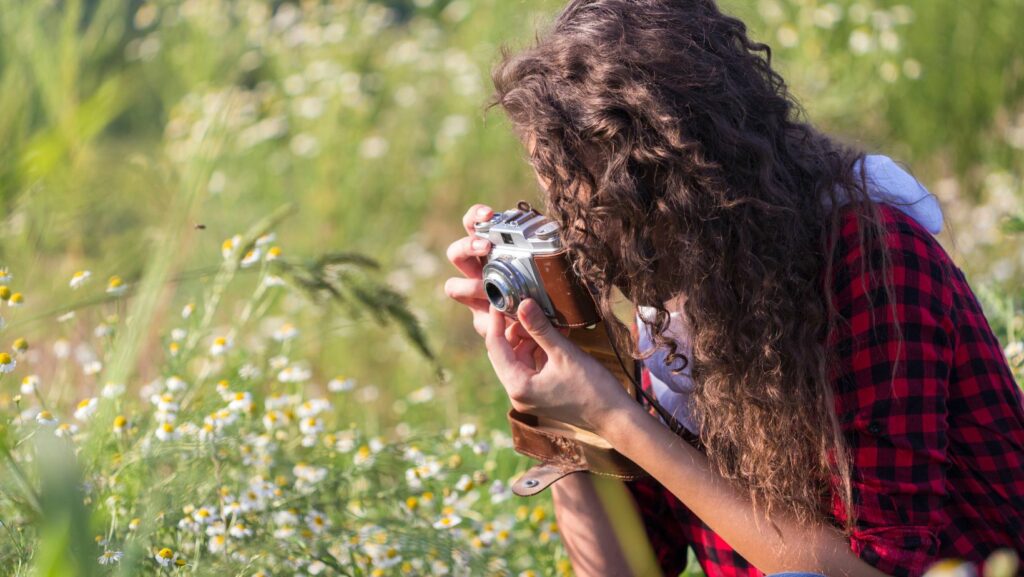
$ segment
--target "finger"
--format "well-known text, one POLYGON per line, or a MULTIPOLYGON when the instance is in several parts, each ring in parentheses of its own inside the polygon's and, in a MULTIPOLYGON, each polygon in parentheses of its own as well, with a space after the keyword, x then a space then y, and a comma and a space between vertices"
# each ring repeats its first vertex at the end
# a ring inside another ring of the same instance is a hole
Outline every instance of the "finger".
POLYGON ((482 301, 485 305, 488 302, 483 288, 482 280, 469 278, 453 277, 446 280, 444 287, 445 293, 448 297, 468 305, 471 301, 482 301))
POLYGON ((509 342, 511 346, 515 349, 521 341, 521 337, 515 334, 515 326, 519 323, 513 320, 513 323, 506 326, 504 333, 505 339, 509 342))
POLYGON ((489 357, 497 372, 515 381, 522 382, 529 376, 524 365, 517 362, 515 353, 508 341, 504 338, 505 314, 492 306, 490 310, 489 324, 485 337, 485 342, 489 357))
POLYGON ((524 340, 532 340, 529 333, 521 323, 517 321, 513 321, 511 325, 509 325, 505 332, 507 340, 515 346, 518 343, 524 340))
POLYGON ((530 368, 536 370, 540 370, 541 365, 535 351, 540 350, 535 341, 531 339, 522 340, 514 348, 517 361, 530 368))
POLYGON ((473 237, 463 237, 450 244, 446 253, 448 260, 468 278, 480 278, 482 274, 483 263, 482 258, 489 253, 491 246, 490 242, 485 239, 473 237))
POLYGON ((489 206, 482 204, 474 204, 465 214, 462 219, 465 230, 472 237, 475 233, 474 223, 488 220, 493 217, 493 210, 489 206))
POLYGON ((567 338, 553 326, 536 301, 531 298, 523 301, 518 307, 517 316, 532 338, 543 349, 549 354, 556 350, 565 349, 570 343, 567 338))

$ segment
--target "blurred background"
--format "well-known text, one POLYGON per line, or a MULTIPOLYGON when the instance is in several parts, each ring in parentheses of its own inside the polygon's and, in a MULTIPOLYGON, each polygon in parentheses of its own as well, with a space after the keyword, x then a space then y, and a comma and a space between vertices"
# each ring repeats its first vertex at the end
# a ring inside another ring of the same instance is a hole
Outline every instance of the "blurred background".
MULTIPOLYGON (((310 360, 311 383, 323 383, 341 373, 360 383, 344 416, 370 435, 441 429, 468 422, 503 429, 507 403, 464 309, 443 296, 443 280, 456 273, 443 256, 448 244, 463 234, 459 218, 473 202, 504 208, 521 199, 538 201, 538 186, 500 111, 484 109, 491 92, 489 73, 502 45, 523 46, 544 29, 563 2, 552 0, 347 0, 290 2, 271 0, 0 0, 0 265, 15 275, 10 288, 24 293, 25 309, 7 320, 6 336, 40 344, 30 361, 37 372, 49 371, 48 359, 71 355, 80 361, 50 400, 72 402, 97 387, 89 361, 100 356, 108 333, 95 327, 123 321, 124 305, 103 300, 103 287, 112 274, 134 287, 161 254, 166 272, 124 373, 130 390, 163 374, 171 319, 208 289, 222 257, 223 242, 290 203, 295 208, 272 228, 287 257, 302 260, 337 251, 355 251, 379 261, 379 280, 405 295, 444 376, 392 325, 380 325, 372 317, 344 318, 281 304, 301 330, 292 350, 310 360), (81 269, 100 280, 89 290, 74 291, 68 281, 81 269)), ((902 162, 941 199, 948 225, 941 239, 977 291, 1004 346, 1019 340, 1024 267, 1024 45, 1022 0, 722 0, 722 8, 746 20, 755 38, 772 46, 773 59, 813 123, 849 141, 902 162)), ((227 323, 241 314, 253 284, 228 287, 213 323, 227 323)), ((8 380, 2 402, 17 393, 8 380)))
MULTIPOLYGON (((3 0, 0 18, 0 263, 16 273, 32 311, 15 328, 34 342, 61 335, 73 346, 93 340, 80 318, 49 322, 82 298, 67 286, 74 271, 88 268, 100 280, 116 274, 128 282, 140 278, 171 206, 189 196, 188 226, 176 231, 176 273, 199 270, 218 261, 222 242, 288 201, 298 209, 275 229, 289 255, 313 256, 328 250, 355 250, 379 260, 388 283, 405 293, 451 378, 453 401, 404 414, 408 393, 430 384, 430 367, 388 329, 369 322, 334 323, 307 318, 318 330, 305 332, 299 344, 320 360, 313 369, 329 374, 341 368, 378 389, 368 397, 376 427, 408 418, 453 421, 467 408, 475 418, 500 420, 505 406, 465 311, 443 297, 443 280, 455 272, 444 258, 444 248, 461 233, 459 217, 475 201, 502 208, 519 199, 538 200, 537 186, 499 110, 484 111, 491 90, 489 71, 502 45, 522 46, 550 21, 562 2, 551 0, 352 0, 293 2, 261 0, 3 0)), ((748 21, 756 38, 772 46, 774 60, 813 122, 843 138, 901 161, 941 199, 949 225, 942 240, 980 293, 1019 298, 1024 265, 1023 237, 1010 233, 1024 199, 1024 44, 1020 40, 1024 3, 1019 0, 914 0, 910 1, 724 0, 721 6, 748 21)), ((186 274, 162 295, 162 315, 195 298, 206 277, 186 274)), ((140 381, 153 373, 142 361, 140 381)), ((155 348, 156 330, 144 336, 155 348)))

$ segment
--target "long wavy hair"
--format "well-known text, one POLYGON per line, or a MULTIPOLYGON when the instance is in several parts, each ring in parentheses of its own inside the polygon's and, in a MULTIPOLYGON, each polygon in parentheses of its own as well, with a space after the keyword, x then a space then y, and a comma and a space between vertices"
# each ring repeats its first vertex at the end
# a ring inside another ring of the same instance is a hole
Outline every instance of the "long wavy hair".
MULTIPOLYGON (((669 347, 668 361, 676 372, 690 364, 695 387, 693 407, 699 432, 713 468, 748 493, 767 513, 783 508, 803 520, 827 520, 838 497, 848 531, 853 523, 849 459, 833 401, 834 356, 827 339, 837 320, 829 291, 841 204, 854 204, 862 243, 883 243, 879 213, 868 197, 861 152, 821 133, 804 120, 782 77, 771 66, 771 48, 750 38, 744 23, 721 12, 713 0, 572 0, 547 32, 522 52, 505 51, 491 75, 496 89, 491 105, 503 107, 519 137, 528 143, 530 163, 546 185, 545 209, 562 223, 564 239, 580 275, 595 289, 595 297, 619 347, 640 360, 654 351, 639 351, 627 325, 614 316, 615 288, 635 305, 653 307, 654 316, 645 318, 655 345, 669 347), (693 357, 682 355, 675 340, 667 336, 670 303, 680 296, 693 357)), ((887 270, 887 256, 874 272, 887 270)))

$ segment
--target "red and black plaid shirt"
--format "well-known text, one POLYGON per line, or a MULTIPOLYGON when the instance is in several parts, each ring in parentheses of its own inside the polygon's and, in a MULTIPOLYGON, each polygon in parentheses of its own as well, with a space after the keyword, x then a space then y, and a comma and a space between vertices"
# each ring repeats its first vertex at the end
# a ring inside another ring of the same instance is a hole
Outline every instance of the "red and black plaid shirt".
MULTIPOLYGON (((902 345, 898 344, 891 303, 878 279, 862 272, 863 258, 854 210, 844 209, 832 289, 840 321, 829 342, 839 354, 835 405, 852 457, 856 527, 850 539, 850 548, 864 560, 886 574, 900 577, 919 576, 935 561, 951 557, 980 564, 994 550, 1005 546, 1024 554, 1024 398, 1013 378, 1002 350, 964 276, 935 239, 915 221, 888 205, 879 205, 886 225, 898 326, 902 332, 902 345)), ((675 496, 650 477, 628 484, 642 512, 647 532, 665 575, 677 576, 684 567, 690 546, 708 577, 742 577, 763 575, 691 512, 675 496)), ((840 525, 846 518, 841 506, 831 512, 840 525)), ((881 251, 873 249, 867 257, 876 265, 881 251)), ((650 387, 649 375, 644 369, 644 388, 650 387)))

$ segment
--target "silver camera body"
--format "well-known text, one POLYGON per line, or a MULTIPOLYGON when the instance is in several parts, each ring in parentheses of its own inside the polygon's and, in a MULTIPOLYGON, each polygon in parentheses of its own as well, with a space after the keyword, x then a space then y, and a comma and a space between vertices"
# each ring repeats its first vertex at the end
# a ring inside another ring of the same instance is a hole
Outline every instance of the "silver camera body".
POLYGON ((482 277, 486 296, 494 308, 514 317, 520 303, 527 298, 534 298, 548 317, 555 317, 555 309, 544 287, 534 256, 556 253, 562 250, 559 224, 535 211, 526 202, 520 202, 517 208, 494 214, 489 221, 475 223, 475 236, 491 241, 492 249, 483 268, 482 277))

